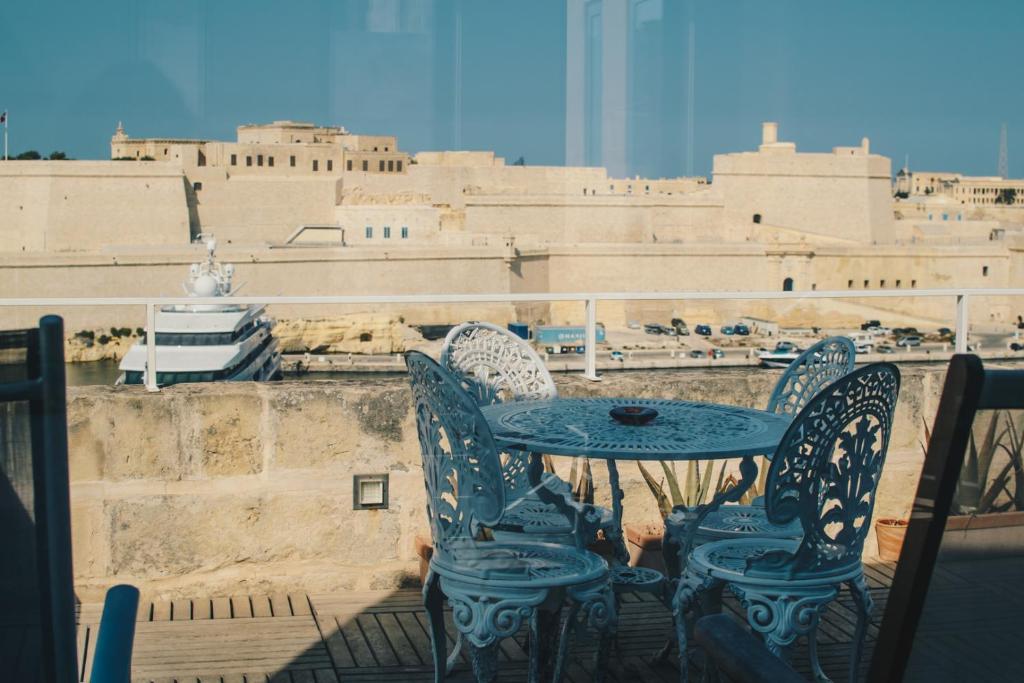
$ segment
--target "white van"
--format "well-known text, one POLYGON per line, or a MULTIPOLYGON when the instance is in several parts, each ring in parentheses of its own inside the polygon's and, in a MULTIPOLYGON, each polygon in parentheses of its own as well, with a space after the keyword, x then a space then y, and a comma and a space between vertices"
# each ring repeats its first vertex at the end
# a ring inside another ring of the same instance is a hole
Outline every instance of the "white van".
POLYGON ((846 335, 853 343, 857 353, 870 353, 874 350, 875 342, 875 336, 866 332, 857 332, 846 335))

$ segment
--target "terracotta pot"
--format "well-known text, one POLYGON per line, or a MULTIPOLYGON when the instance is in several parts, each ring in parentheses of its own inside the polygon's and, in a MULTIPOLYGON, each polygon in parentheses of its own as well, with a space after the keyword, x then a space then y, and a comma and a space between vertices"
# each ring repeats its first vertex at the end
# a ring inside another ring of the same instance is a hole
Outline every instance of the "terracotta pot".
POLYGON ((419 559, 419 574, 422 585, 425 581, 433 551, 431 539, 427 536, 416 535, 415 540, 415 551, 419 559))
POLYGON ((878 544, 879 558, 884 561, 898 561, 908 525, 908 521, 904 519, 882 518, 875 522, 876 539, 878 544))
POLYGON ((654 569, 662 573, 666 573, 662 544, 664 526, 662 522, 656 523, 634 524, 624 524, 630 557, 630 566, 636 566, 654 569))

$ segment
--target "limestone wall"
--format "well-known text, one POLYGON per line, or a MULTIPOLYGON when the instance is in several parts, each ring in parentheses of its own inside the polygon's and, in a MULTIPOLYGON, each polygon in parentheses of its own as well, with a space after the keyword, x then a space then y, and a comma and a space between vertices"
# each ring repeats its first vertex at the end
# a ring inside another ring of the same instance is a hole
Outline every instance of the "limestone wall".
MULTIPOLYGON (((94 599, 110 584, 124 580, 140 586, 147 595, 168 597, 253 591, 386 588, 410 581, 415 572, 413 537, 426 529, 422 474, 409 392, 403 377, 374 380, 179 385, 151 395, 140 387, 80 387, 69 391, 69 437, 75 574, 80 598, 94 599), (352 510, 352 475, 386 472, 390 475, 390 509, 374 511, 352 510)), ((776 371, 719 370, 715 371, 609 373, 601 383, 590 383, 576 375, 557 378, 562 395, 622 395, 693 399, 763 406, 778 375, 776 371)), ((932 419, 943 372, 906 368, 890 460, 883 479, 879 515, 902 514, 910 503, 920 461, 917 440, 922 418, 932 419)), ((622 463, 627 521, 657 520, 654 502, 632 463, 622 463)), ((606 500, 605 469, 595 466, 600 501, 606 500)))
POLYGON ((70 161, 0 161, 0 253, 95 251, 102 246, 129 245, 161 246, 188 244, 190 227, 183 171, 173 164, 156 162, 70 161))

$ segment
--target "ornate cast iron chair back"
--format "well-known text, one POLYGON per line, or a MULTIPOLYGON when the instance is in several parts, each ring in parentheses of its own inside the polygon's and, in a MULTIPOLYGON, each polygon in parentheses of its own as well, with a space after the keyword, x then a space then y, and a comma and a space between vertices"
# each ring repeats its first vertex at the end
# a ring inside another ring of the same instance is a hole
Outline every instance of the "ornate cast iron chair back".
POLYGON ((770 397, 767 410, 778 414, 797 415, 810 399, 831 383, 853 371, 855 364, 856 349, 852 341, 845 337, 830 337, 815 344, 806 350, 789 365, 777 383, 770 397))
MULTIPOLYGON (((558 395, 553 380, 542 359, 524 340, 509 331, 488 323, 465 323, 452 329, 447 336, 441 352, 441 365, 459 379, 460 383, 482 406, 512 400, 533 400, 554 398, 558 395)), ((529 493, 531 489, 528 474, 528 452, 511 452, 503 455, 503 477, 510 497, 518 498, 529 493)))
POLYGON ((492 526, 498 523, 504 511, 505 497, 499 458, 490 430, 475 401, 448 372, 427 356, 411 350, 405 357, 411 383, 428 500, 427 508, 435 554, 450 561, 460 545, 472 544, 477 537, 481 526, 492 526))
POLYGON ((836 381, 808 402, 789 428, 774 456, 769 470, 766 491, 766 513, 771 523, 783 525, 798 517, 803 530, 803 539, 795 555, 784 553, 768 554, 750 561, 750 574, 766 572, 778 577, 780 572, 791 578, 812 574, 819 577, 832 571, 840 572, 859 560, 864 540, 869 530, 876 490, 889 443, 900 383, 900 373, 893 364, 879 363, 863 367, 836 381))
POLYGON ((459 377, 464 386, 481 406, 511 400, 549 399, 557 396, 555 385, 542 359, 524 340, 509 331, 488 323, 465 323, 452 329, 446 337, 441 354, 441 365, 459 377))

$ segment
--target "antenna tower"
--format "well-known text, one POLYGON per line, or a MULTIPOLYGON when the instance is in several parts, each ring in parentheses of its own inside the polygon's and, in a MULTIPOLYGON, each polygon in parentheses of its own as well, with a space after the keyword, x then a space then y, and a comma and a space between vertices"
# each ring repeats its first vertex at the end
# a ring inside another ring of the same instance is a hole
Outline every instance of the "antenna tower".
POLYGON ((1005 179, 1009 176, 1008 167, 1008 147, 1007 124, 1003 123, 1001 127, 998 172, 999 177, 1005 179))

